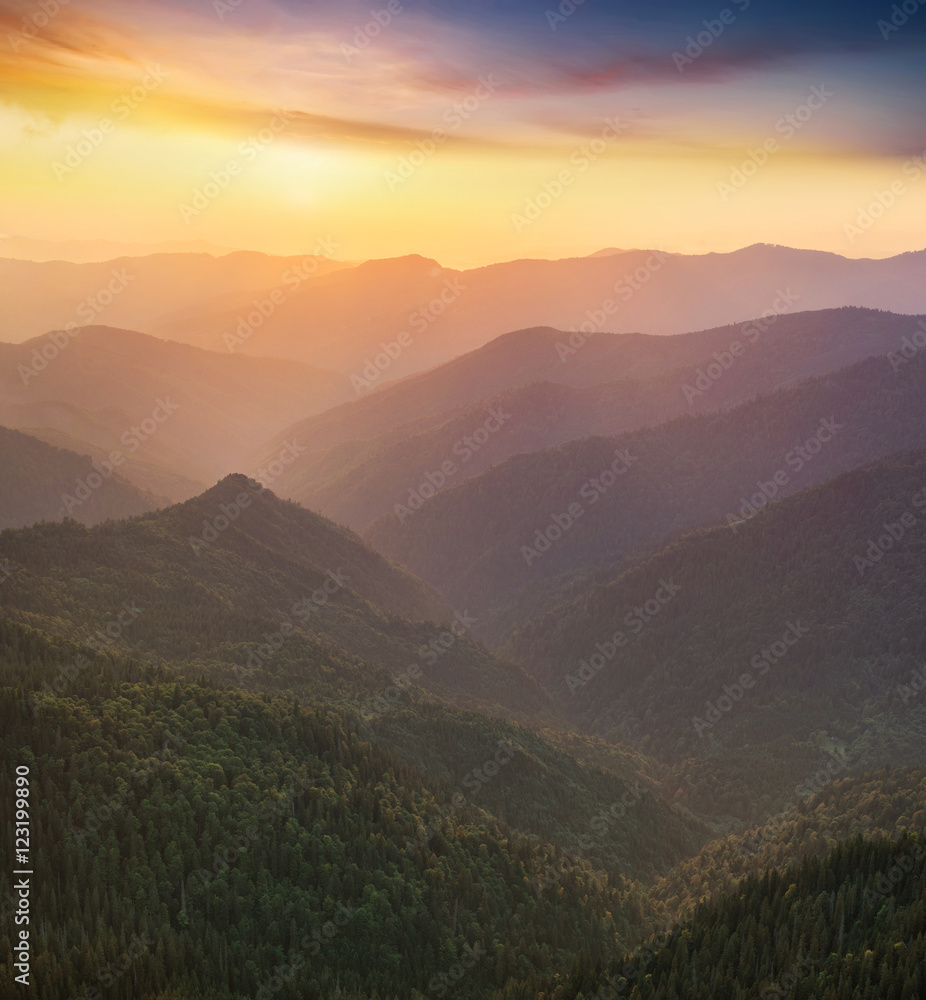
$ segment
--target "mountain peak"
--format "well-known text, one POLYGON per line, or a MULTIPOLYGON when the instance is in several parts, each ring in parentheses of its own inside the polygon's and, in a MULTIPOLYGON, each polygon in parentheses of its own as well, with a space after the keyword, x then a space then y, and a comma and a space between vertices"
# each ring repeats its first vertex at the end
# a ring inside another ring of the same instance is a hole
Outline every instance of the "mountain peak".
POLYGON ((368 260, 358 266, 357 271, 363 270, 368 273, 375 272, 388 274, 399 273, 432 272, 443 271, 444 269, 438 261, 418 254, 411 254, 403 256, 368 260))
POLYGON ((278 500, 276 496, 259 482, 242 473, 232 473, 224 477, 213 486, 199 495, 184 502, 181 506, 185 508, 200 508, 205 504, 216 506, 220 504, 233 504, 241 494, 248 494, 252 498, 248 502, 247 507, 255 499, 262 495, 266 495, 271 501, 278 500))
POLYGON ((246 489, 257 491, 261 491, 264 489, 260 483, 243 473, 231 473, 226 476, 217 483, 215 488, 231 488, 239 490, 246 489))
POLYGON ((623 254, 631 251, 612 247, 608 247, 587 255, 588 258, 593 258, 606 257, 623 254))

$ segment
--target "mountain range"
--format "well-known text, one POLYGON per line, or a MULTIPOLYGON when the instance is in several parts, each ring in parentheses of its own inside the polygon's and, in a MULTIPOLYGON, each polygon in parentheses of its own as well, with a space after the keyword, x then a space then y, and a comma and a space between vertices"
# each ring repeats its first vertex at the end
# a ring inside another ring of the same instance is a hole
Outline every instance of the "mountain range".
MULTIPOLYGON (((148 333, 185 316, 190 309, 245 309, 258 292, 281 286, 287 289, 344 266, 320 254, 291 257, 273 257, 255 252, 237 251, 218 257, 208 253, 158 253, 139 257, 123 256, 92 263, 74 263, 60 260, 40 261, 0 258, 0 292, 6 305, 0 323, 0 340, 16 344, 67 326, 84 327, 98 322, 148 333)), ((228 351, 220 336, 215 346, 222 351, 228 351)))
POLYGON ((541 586, 565 573, 618 558, 634 558, 680 532, 704 524, 742 520, 770 502, 848 470, 900 451, 926 447, 926 359, 918 354, 896 372, 887 358, 873 358, 719 412, 685 417, 617 436, 583 438, 555 447, 512 457, 480 474, 426 500, 415 511, 398 510, 383 516, 364 532, 368 542, 443 591, 453 602, 466 602, 490 619, 500 617, 493 634, 505 629, 504 618, 520 589, 541 586))
MULTIPOLYGON (((369 263, 317 279, 294 291, 240 348, 247 353, 290 357, 353 375, 359 391, 367 391, 388 379, 426 369, 483 345, 508 331, 543 326, 577 332, 576 343, 595 332, 677 334, 793 312, 853 305, 902 313, 926 313, 926 250, 885 260, 854 260, 831 254, 758 244, 733 253, 688 256, 644 250, 555 261, 521 260, 463 271, 442 268, 437 261, 415 256, 369 263)), ((209 309, 149 332, 216 348, 240 318, 236 312, 209 309)))
POLYGON ((157 244, 123 243, 107 240, 66 240, 59 241, 35 239, 9 234, 0 234, 0 257, 38 262, 53 261, 65 261, 73 263, 98 263, 122 257, 132 257, 147 256, 158 253, 208 253, 214 256, 222 256, 236 251, 210 243, 204 240, 166 241, 157 244))
POLYGON ((926 580, 926 453, 921 452, 853 470, 750 514, 745 520, 688 533, 628 567, 618 563, 577 574, 501 650, 548 688, 566 716, 579 720, 583 729, 638 748, 673 766, 675 793, 696 811, 716 810, 753 821, 784 808, 797 786, 829 759, 839 774, 920 763, 925 720, 908 687, 926 651, 918 605, 926 580))
POLYGON ((459 272, 420 255, 355 263, 336 261, 336 246, 321 240, 308 257, 278 257, 239 251, 216 257, 209 254, 159 254, 83 264, 0 259, 0 290, 7 305, 0 327, 0 339, 19 342, 72 322, 78 325, 101 322, 211 349, 297 360, 351 377, 359 394, 399 377, 422 371, 480 347, 509 331, 543 326, 574 332, 578 344, 594 332, 678 334, 794 312, 852 306, 906 313, 926 314, 926 250, 881 260, 849 259, 835 254, 758 244, 727 254, 681 255, 652 250, 635 250, 560 260, 517 260, 459 272))
MULTIPOLYGON (((137 485, 174 500, 188 498, 241 462, 261 441, 292 423, 296 416, 325 409, 351 395, 345 377, 292 362, 210 352, 131 331, 91 326, 67 334, 48 335, 18 344, 0 344, 0 422, 66 448, 112 462, 114 454, 121 472, 137 485)), ((278 473, 305 447, 290 436, 267 459, 278 473)))
POLYGON ((848 308, 804 313, 673 337, 597 334, 575 351, 565 332, 539 328, 508 334, 469 354, 293 425, 262 447, 253 461, 255 468, 271 457, 289 436, 314 443, 279 477, 278 491, 357 529, 398 507, 420 504, 422 497, 455 485, 518 453, 532 452, 593 435, 611 435, 657 424, 676 417, 725 409, 756 396, 874 355, 896 355, 913 336, 923 336, 926 320, 868 310, 848 308))
MULTIPOLYGON (((116 265, 0 260, 10 306, 0 364, 0 758, 30 771, 33 874, 42 914, 30 943, 45 995, 171 1000, 460 997, 464 1000, 651 998, 920 996, 923 980, 926 697, 922 595, 926 585, 926 314, 921 253, 875 262, 758 245, 734 254, 688 257, 609 249, 580 260, 524 261, 457 273, 422 257, 320 266, 273 301, 283 258, 187 253, 124 258, 139 273, 94 322, 65 330, 49 316, 116 265), (618 311, 595 305, 595 295, 657 260, 618 311), (447 308, 399 344, 415 305, 438 298, 447 308), (254 301, 273 304, 249 332, 233 324, 254 301)), ((13 939, 0 936, 0 1000, 12 995, 13 939)), ((12 882, 0 880, 0 913, 16 913, 12 882)), ((0 774, 0 795, 13 802, 14 767, 0 774)), ((13 854, 13 826, 0 827, 0 854, 13 854)))

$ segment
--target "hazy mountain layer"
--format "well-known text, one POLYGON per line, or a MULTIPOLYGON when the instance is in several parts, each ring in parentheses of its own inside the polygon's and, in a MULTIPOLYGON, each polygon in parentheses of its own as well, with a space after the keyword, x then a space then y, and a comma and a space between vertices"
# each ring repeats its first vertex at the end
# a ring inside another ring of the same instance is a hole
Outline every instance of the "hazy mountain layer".
MULTIPOLYGON (((277 487, 285 495, 360 530, 380 515, 404 508, 408 514, 428 498, 518 453, 534 451, 592 435, 615 434, 659 423, 678 416, 722 409, 815 374, 822 374, 875 354, 889 355, 890 364, 900 366, 917 339, 926 343, 926 321, 855 308, 783 316, 772 324, 752 324, 666 338, 601 334, 564 363, 553 362, 557 344, 564 345, 567 335, 541 329, 510 334, 461 359, 294 426, 292 433, 314 444, 287 469, 277 487), (432 408, 433 397, 452 401, 508 382, 514 387, 498 394, 393 426, 394 420, 432 408), (325 447, 337 425, 350 439, 325 447), (583 384, 594 376, 603 384, 583 384)), ((270 455, 284 438, 276 438, 263 451, 270 455)))
MULTIPOLYGON (((210 352, 130 331, 88 326, 70 334, 60 331, 17 345, 0 343, 0 421, 20 429, 39 428, 69 435, 93 448, 113 453, 129 477, 137 470, 137 482, 156 484, 173 499, 184 499, 236 468, 242 456, 300 416, 332 406, 347 396, 348 384, 342 376, 291 362, 210 352)), ((307 447, 288 435, 267 459, 259 473, 268 485, 307 447)))
POLYGON ((94 465, 89 457, 49 445, 31 436, 0 426, 0 463, 4 472, 0 478, 0 528, 16 528, 42 521, 59 521, 65 518, 72 518, 86 525, 96 524, 110 518, 123 518, 149 511, 166 503, 165 499, 138 488, 113 469, 94 465))
POLYGON ((772 500, 898 451, 926 447, 926 361, 919 355, 896 370, 886 358, 876 358, 719 413, 679 419, 617 437, 578 440, 544 451, 516 456, 424 502, 412 516, 387 515, 364 532, 371 544, 437 587, 455 603, 465 602, 484 617, 484 634, 503 635, 517 626, 521 612, 511 610, 524 594, 567 572, 648 551, 679 531, 745 515, 772 500))

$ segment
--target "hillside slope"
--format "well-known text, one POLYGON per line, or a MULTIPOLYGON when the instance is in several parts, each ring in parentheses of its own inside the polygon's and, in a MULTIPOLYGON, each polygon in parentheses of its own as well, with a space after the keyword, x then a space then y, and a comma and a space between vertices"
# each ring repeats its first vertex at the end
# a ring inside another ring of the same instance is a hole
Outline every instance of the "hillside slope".
MULTIPOLYGON (((95 447, 118 452, 129 468, 146 464, 160 469, 160 485, 176 500, 189 498, 177 476, 195 484, 194 491, 237 468, 241 456, 299 417, 331 407, 349 395, 349 383, 340 375, 295 363, 206 351, 127 330, 93 325, 74 331, 74 336, 49 334, 20 344, 0 344, 0 420, 19 429, 41 428, 64 433, 95 447)), ((304 447, 290 436, 267 460, 266 477, 271 463, 278 474, 304 447)))
POLYGON ((719 413, 680 419, 617 437, 583 439, 540 452, 516 456, 424 502, 412 517, 391 514, 374 523, 364 534, 369 543, 441 590, 452 602, 468 604, 488 622, 499 619, 490 634, 498 637, 514 625, 503 618, 522 588, 540 587, 561 574, 651 549, 673 533, 748 513, 753 498, 758 506, 894 452, 926 447, 926 359, 920 354, 895 372, 886 358, 875 358, 719 413))
POLYGON ((0 479, 0 528, 16 528, 42 521, 57 521, 70 517, 88 526, 112 518, 125 518, 164 506, 167 501, 137 487, 110 468, 94 466, 88 456, 51 446, 28 435, 0 426, 0 465, 4 471, 0 479))
POLYGON ((468 637, 476 621, 465 608, 453 610, 427 586, 370 549, 353 533, 270 493, 244 476, 230 476, 201 496, 150 515, 88 529, 76 524, 46 525, 0 535, 0 556, 9 568, 6 612, 17 620, 60 633, 73 642, 93 642, 156 662, 181 663, 219 679, 253 688, 375 699, 400 676, 464 707, 481 707, 508 716, 543 717, 549 700, 522 670, 491 655, 468 637))
MULTIPOLYGON (((572 368, 581 360, 568 355, 565 365, 543 367, 555 348, 549 331, 523 331, 424 376, 404 381, 364 402, 336 410, 357 433, 374 435, 365 440, 351 440, 319 451, 311 448, 285 471, 279 486, 285 495, 357 529, 400 505, 413 506, 426 497, 477 474, 515 454, 538 450, 592 435, 612 435, 654 425, 679 416, 723 409, 804 378, 825 373, 876 354, 890 354, 892 364, 902 361, 899 351, 912 334, 922 339, 924 320, 858 309, 840 309, 782 317, 764 332, 752 324, 753 338, 737 326, 668 338, 601 335, 582 351, 596 347, 593 369, 601 384, 580 384, 591 372, 572 368), (504 393, 387 429, 403 398, 410 408, 421 404, 418 392, 429 380, 444 387, 449 400, 465 394, 467 371, 479 371, 478 389, 543 372, 550 380, 515 386, 504 393), (522 349, 521 366, 505 365, 505 347, 522 349), (376 428, 363 422, 376 413, 376 428)), ((330 417, 305 422, 299 436, 310 442, 330 417)))
POLYGON ((917 698, 919 669, 926 649, 926 621, 921 600, 926 584, 926 453, 892 458, 851 472, 778 502, 746 521, 689 534, 629 568, 615 567, 575 579, 503 648, 503 653, 526 667, 554 696, 561 710, 586 728, 639 749, 674 767, 676 795, 695 810, 755 819, 782 804, 798 783, 826 763, 836 775, 919 762, 926 737, 926 696, 917 698))
POLYGON ((926 855, 922 834, 908 834, 895 841, 855 840, 837 845, 824 859, 814 856, 780 874, 774 871, 742 880, 731 893, 698 909, 694 915, 633 954, 617 959, 604 970, 586 967, 567 984, 555 983, 543 973, 534 973, 524 985, 509 985, 500 996, 503 1000, 546 995, 555 987, 566 1000, 607 995, 672 1000, 683 997, 793 997, 850 1000, 860 996, 921 997, 926 978, 922 947, 926 938, 926 855))
MULTIPOLYGON (((37 835, 31 854, 47 923, 35 921, 31 938, 35 984, 46 994, 62 998, 110 988, 137 1000, 174 995, 243 998, 269 992, 289 1000, 323 991, 358 997, 411 994, 458 981, 457 995, 476 999, 523 975, 522 962, 570 966, 577 953, 604 962, 616 947, 633 945, 652 927, 643 895, 632 882, 561 858, 564 885, 553 900, 536 890, 557 857, 556 849, 508 826, 482 808, 479 782, 464 772, 449 787, 430 780, 386 748, 369 743, 351 720, 317 707, 198 685, 107 657, 73 677, 66 699, 39 695, 37 718, 22 708, 23 663, 50 681, 65 664, 34 636, 23 643, 1 622, 0 755, 28 763, 36 796, 30 813, 37 835), (459 960, 470 972, 460 981, 459 960)), ((492 748, 506 762, 492 780, 516 794, 517 756, 492 748)), ((4 995, 14 957, 5 943, 0 949, 4 995)), ((13 838, 9 826, 0 833, 0 849, 9 857, 13 838)), ((13 796, 12 775, 0 776, 0 795, 13 796)), ((488 761, 479 758, 467 764, 473 775, 488 761)))

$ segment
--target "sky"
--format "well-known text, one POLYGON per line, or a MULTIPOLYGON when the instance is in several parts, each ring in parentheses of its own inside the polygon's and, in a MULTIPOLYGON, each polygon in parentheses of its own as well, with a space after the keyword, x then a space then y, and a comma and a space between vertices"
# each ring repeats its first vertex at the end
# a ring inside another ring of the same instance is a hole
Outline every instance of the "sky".
POLYGON ((337 0, 0 0, 0 232, 42 239, 195 240, 274 253, 308 253, 324 245, 345 261, 420 253, 453 267, 519 258, 579 256, 607 247, 647 247, 689 253, 728 251, 760 241, 825 250, 853 257, 881 257, 926 247, 926 9, 917 2, 815 3, 778 0, 675 0, 638 3, 562 0, 337 0))

